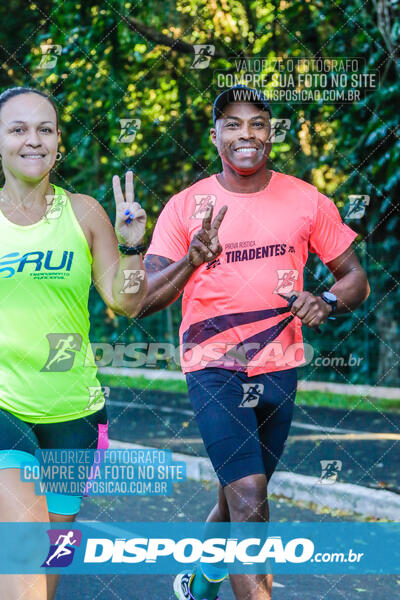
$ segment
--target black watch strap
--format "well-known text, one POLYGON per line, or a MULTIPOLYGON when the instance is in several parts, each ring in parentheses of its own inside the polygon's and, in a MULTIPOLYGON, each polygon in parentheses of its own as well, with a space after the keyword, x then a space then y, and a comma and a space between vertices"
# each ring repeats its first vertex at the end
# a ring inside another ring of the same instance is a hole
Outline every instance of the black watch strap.
MULTIPOLYGON (((336 312, 337 308, 337 300, 336 296, 332 293, 328 291, 329 292, 323 292, 320 296, 327 304, 331 306, 332 312, 331 310, 331 315, 332 315, 336 312), (332 295, 332 298, 328 297, 332 295)), ((328 317, 331 318, 331 317, 332 316, 328 317)))
POLYGON ((135 246, 129 246, 122 244, 118 244, 118 249, 121 254, 128 255, 138 255, 144 252, 146 247, 142 244, 135 246))

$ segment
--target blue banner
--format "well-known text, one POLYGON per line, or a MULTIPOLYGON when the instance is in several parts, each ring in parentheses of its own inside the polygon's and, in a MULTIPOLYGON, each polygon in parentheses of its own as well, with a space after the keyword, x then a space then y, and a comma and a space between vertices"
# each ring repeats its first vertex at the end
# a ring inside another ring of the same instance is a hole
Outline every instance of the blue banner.
POLYGON ((0 523, 0 573, 34 573, 47 572, 77 574, 171 574, 200 562, 227 568, 230 573, 335 574, 394 574, 400 571, 400 523, 215 523, 211 524, 172 522, 146 523, 120 522, 78 522, 74 523, 0 523))

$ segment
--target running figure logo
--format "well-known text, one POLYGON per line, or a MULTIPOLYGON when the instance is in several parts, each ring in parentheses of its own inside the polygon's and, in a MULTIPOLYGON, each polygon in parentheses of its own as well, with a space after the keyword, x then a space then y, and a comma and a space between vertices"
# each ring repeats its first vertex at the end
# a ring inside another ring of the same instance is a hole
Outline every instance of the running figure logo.
POLYGON ((364 216, 365 212, 365 207, 369 205, 370 201, 370 195, 349 195, 349 207, 347 212, 344 218, 346 220, 356 220, 360 219, 364 216))
POLYGON ((280 119, 273 118, 271 121, 271 131, 268 140, 269 142, 274 143, 272 142, 278 143, 283 142, 285 139, 287 131, 289 131, 291 123, 291 119, 280 119))
POLYGON ((50 548, 47 556, 41 567, 66 567, 71 564, 74 556, 75 548, 80 546, 82 538, 82 532, 79 530, 57 529, 52 529, 47 531, 50 541, 50 548))
POLYGON ((56 66, 58 58, 61 54, 62 50, 62 45, 41 45, 41 50, 42 54, 40 62, 35 68, 38 69, 52 69, 56 66))
POLYGON ((252 408, 257 406, 259 402, 260 398, 264 391, 264 385, 260 383, 253 384, 242 384, 243 392, 243 398, 238 407, 248 407, 252 408))
POLYGON ((220 259, 218 258, 215 259, 207 263, 206 268, 208 270, 212 268, 214 269, 215 267, 220 265, 221 263, 220 259))
POLYGON ((66 204, 66 197, 62 194, 58 194, 54 195, 46 195, 46 199, 47 207, 46 212, 43 218, 47 221, 54 219, 58 219, 61 216, 63 208, 66 204))
POLYGON ((338 460, 320 460, 321 468, 321 475, 318 483, 325 484, 332 484, 336 482, 338 474, 342 468, 342 461, 338 460))
POLYGON ((88 386, 89 394, 89 399, 88 403, 86 407, 87 410, 93 410, 102 408, 103 404, 104 404, 104 400, 108 399, 110 395, 110 387, 102 386, 88 386))
POLYGON ((203 219, 207 217, 210 213, 212 208, 215 204, 216 200, 216 196, 212 194, 194 194, 195 202, 195 209, 193 214, 191 218, 196 219, 203 219))
POLYGON ((212 56, 215 54, 215 46, 210 44, 206 45, 193 45, 194 53, 195 51, 195 56, 192 64, 190 68, 195 69, 204 69, 208 67, 212 56))
POLYGON ((126 119, 120 119, 120 125, 121 129, 119 137, 117 141, 119 143, 131 143, 135 140, 137 132, 140 128, 141 124, 141 119, 130 118, 130 119, 124 118, 126 119))
POLYGON ((72 333, 56 334, 52 333, 46 335, 50 346, 50 350, 48 358, 45 365, 41 370, 43 372, 64 372, 69 370, 72 368, 74 361, 76 352, 80 351, 82 343, 82 337, 77 333, 72 333))
POLYGON ((279 293, 286 294, 291 292, 294 290, 295 284, 298 278, 299 274, 298 270, 288 269, 277 269, 278 283, 273 293, 279 293))
POLYGON ((119 293, 137 293, 140 288, 140 282, 144 280, 145 276, 145 270, 132 270, 124 269, 123 272, 125 280, 124 279, 123 287, 119 293))

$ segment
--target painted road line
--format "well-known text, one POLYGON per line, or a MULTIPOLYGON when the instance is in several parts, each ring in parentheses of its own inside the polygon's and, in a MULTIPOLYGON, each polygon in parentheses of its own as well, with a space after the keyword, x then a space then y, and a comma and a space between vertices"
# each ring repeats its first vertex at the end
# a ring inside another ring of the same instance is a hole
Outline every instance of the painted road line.
POLYGON ((338 434, 331 434, 329 433, 325 434, 300 435, 295 435, 289 436, 287 442, 300 441, 313 441, 324 440, 328 441, 332 440, 349 441, 368 441, 391 440, 400 440, 400 434, 386 433, 360 433, 338 434))
POLYGON ((329 432, 334 433, 359 433, 355 430, 346 429, 342 428, 330 427, 321 426, 310 424, 303 423, 296 421, 291 421, 291 426, 306 430, 319 431, 329 432))

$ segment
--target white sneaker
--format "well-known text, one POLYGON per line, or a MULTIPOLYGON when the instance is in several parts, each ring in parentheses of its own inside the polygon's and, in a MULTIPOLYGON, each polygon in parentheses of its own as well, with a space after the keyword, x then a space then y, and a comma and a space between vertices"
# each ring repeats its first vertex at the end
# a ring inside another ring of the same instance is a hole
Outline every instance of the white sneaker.
MULTIPOLYGON (((173 585, 173 589, 178 600, 196 600, 192 594, 190 590, 190 586, 193 580, 195 573, 192 571, 184 571, 176 576, 173 585)), ((219 596, 217 596, 216 600, 219 600, 219 596)))
POLYGON ((184 571, 176 576, 174 581, 173 588, 175 594, 178 600, 195 600, 193 596, 190 591, 190 585, 194 577, 194 571, 184 571))

